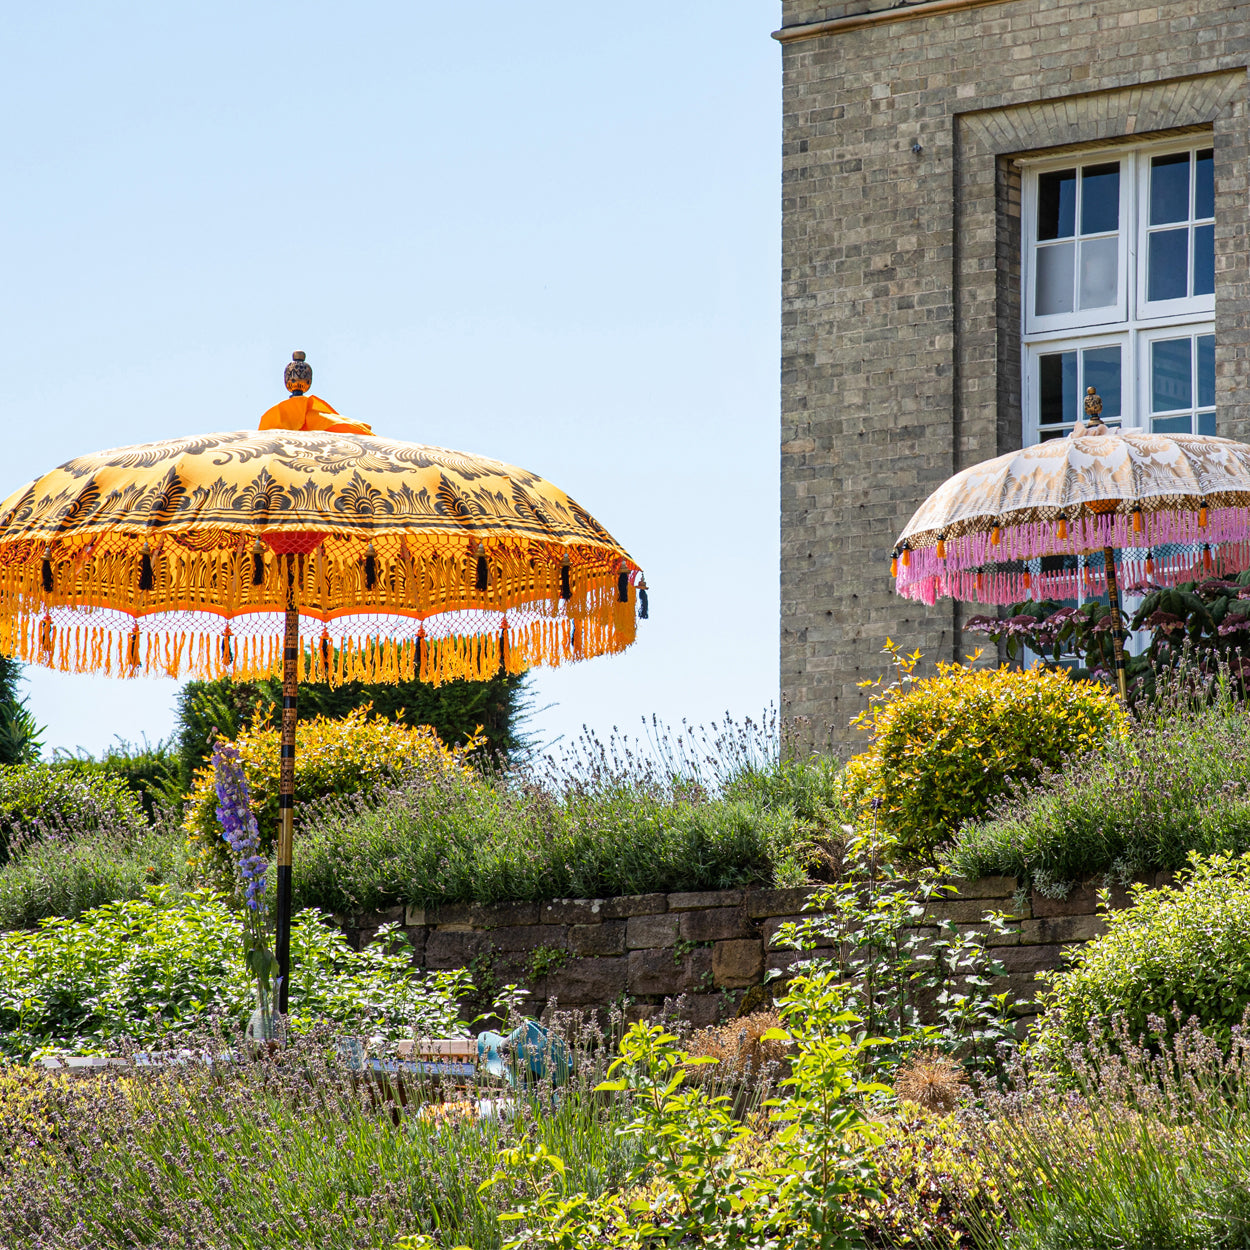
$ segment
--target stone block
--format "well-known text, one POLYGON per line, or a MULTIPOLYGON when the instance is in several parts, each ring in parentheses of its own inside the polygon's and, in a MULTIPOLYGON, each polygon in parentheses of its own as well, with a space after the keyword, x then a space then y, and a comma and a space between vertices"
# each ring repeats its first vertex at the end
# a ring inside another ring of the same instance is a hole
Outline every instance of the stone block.
POLYGON ((549 900, 539 905, 538 919, 541 924, 583 924, 596 923, 602 919, 602 900, 573 899, 549 900))
POLYGON ((422 927, 426 925, 426 912, 424 907, 408 906, 405 910, 404 924, 408 927, 422 927))
POLYGON ((742 907, 722 907, 683 912, 680 916, 680 935, 683 940, 694 942, 713 941, 752 936, 753 929, 742 907))
POLYGON ((1025 972, 1032 972, 1055 969, 1061 966, 1063 947, 1057 944, 1052 945, 1022 945, 1015 947, 1003 948, 995 952, 995 957, 1008 973, 1025 972))
POLYGON ((567 930, 565 926, 556 924, 531 924, 487 930, 486 935, 489 945, 500 951, 530 951, 541 946, 564 948, 567 944, 567 930))
POLYGON ((675 959, 671 948, 633 949, 628 956, 628 990, 630 994, 644 996, 673 996, 679 994, 683 987, 683 971, 680 960, 675 959))
POLYGON ((977 899, 959 899, 954 897, 931 901, 926 909, 925 919, 931 922, 935 920, 947 920, 958 923, 967 923, 976 924, 982 920, 986 912, 1005 909, 993 907, 992 901, 977 899))
POLYGON ((802 912, 805 903, 815 891, 808 887, 793 887, 795 888, 755 890, 747 892, 744 903, 745 911, 750 918, 755 919, 777 916, 790 916, 802 912))
POLYGON ((486 947, 486 937, 483 933, 458 930, 447 930, 440 928, 429 933, 426 939, 424 957, 426 967, 433 970, 441 970, 467 967, 486 947))
POLYGON ((673 946, 678 937, 679 919, 678 915, 663 914, 631 916, 626 923, 626 945, 631 950, 673 946))
POLYGON ((560 968, 552 970, 547 977, 548 996, 558 999, 562 1006, 600 1006, 609 1004, 626 992, 630 961, 627 956, 602 958, 598 957, 574 958, 560 968))
POLYGON ((1099 915, 1071 915, 1069 916, 1049 917, 1025 921, 1021 925, 1021 942, 1026 944, 1045 943, 1063 943, 1076 941, 1085 942, 1106 932, 1106 923, 1099 915))
POLYGON ((702 994, 694 993, 685 995, 680 1001, 681 1015, 694 1029, 704 1028, 720 1023, 727 1014, 732 1014, 733 1007, 720 994, 702 994))
POLYGON ((622 955, 626 953, 626 934, 627 922, 623 920, 611 920, 592 925, 573 925, 568 928, 567 947, 574 953, 580 955, 622 955))
POLYGON ((743 902, 744 890, 724 890, 698 892, 672 893, 668 895, 668 910, 679 911, 738 906, 743 902))
POLYGON ((618 919, 627 919, 634 916, 658 914, 667 910, 667 894, 661 893, 622 896, 603 900, 599 918, 603 920, 618 919))
POLYGON ((483 907, 478 920, 482 927, 491 929, 533 925, 540 923, 539 911, 540 903, 532 902, 511 902, 490 904, 483 907))
POLYGON ((949 883, 957 887, 958 897, 962 899, 993 899, 998 900, 1012 898, 1017 888, 1017 878, 1007 876, 990 876, 974 879, 958 878, 952 879, 949 883))
POLYGON ((716 942, 712 949, 712 972, 714 985, 724 988, 746 988, 759 982, 763 975, 764 955, 763 942, 758 939, 731 939, 716 942))
POLYGON ((481 927, 481 909, 479 905, 467 903, 446 903, 427 909, 427 923, 433 924, 441 928, 464 930, 481 927))

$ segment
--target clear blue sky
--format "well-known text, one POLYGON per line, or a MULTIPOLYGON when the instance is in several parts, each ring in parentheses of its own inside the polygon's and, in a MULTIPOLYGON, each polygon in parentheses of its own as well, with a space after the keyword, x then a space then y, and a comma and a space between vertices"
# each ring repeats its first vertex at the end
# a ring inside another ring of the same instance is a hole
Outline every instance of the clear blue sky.
MULTIPOLYGON (((295 347, 308 351, 319 395, 389 436, 488 454, 547 475, 592 511, 644 566, 652 592, 652 618, 629 653, 536 675, 537 729, 547 741, 587 724, 603 733, 655 713, 671 721, 757 713, 777 695, 778 390, 780 179, 780 51, 769 37, 779 6, 754 0, 645 0, 629 4, 253 3, 12 6, 0 52, 4 179, 0 341, 4 440, 0 496, 75 453, 190 433, 247 427, 282 394, 281 369, 295 347)), ((52 746, 101 751, 116 737, 161 739, 173 727, 174 682, 67 676, 29 668, 27 694, 52 746)))

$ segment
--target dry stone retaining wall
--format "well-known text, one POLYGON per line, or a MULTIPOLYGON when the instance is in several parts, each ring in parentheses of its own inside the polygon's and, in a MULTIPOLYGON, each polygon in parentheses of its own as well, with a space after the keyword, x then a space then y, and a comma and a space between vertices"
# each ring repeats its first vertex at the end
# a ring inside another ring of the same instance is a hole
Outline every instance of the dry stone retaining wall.
MULTIPOLYGON (((631 1019, 652 1015, 666 1000, 682 996, 684 1013, 698 1027, 735 1015, 748 991, 763 984, 767 972, 785 972, 800 956, 776 943, 782 924, 803 918, 810 887, 648 894, 604 899, 396 908, 377 914, 338 918, 354 946, 370 941, 382 923, 398 921, 414 947, 414 962, 429 970, 469 968, 483 993, 513 982, 529 990, 528 1010, 537 1014, 554 998, 562 1008, 600 1008, 625 1001, 631 1019)), ((1015 878, 991 877, 960 883, 959 893, 931 906, 929 918, 977 928, 988 910, 1012 914, 1011 932, 994 938, 990 949, 1007 971, 999 990, 1008 990, 1021 1016, 1033 1013, 1038 972, 1060 967, 1064 950, 1100 934, 1105 926, 1097 914, 1097 882, 1080 885, 1061 901, 1033 893, 1019 900, 1015 878)), ((1124 906, 1128 893, 1112 890, 1112 907, 1124 906)), ((1164 884, 1165 873, 1151 883, 1164 884)))

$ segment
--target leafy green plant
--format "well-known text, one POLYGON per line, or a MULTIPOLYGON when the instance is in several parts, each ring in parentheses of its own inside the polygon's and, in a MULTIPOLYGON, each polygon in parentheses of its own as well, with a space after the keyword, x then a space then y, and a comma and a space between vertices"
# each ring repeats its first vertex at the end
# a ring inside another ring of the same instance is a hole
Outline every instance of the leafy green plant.
POLYGON ((899 854, 925 861, 968 820, 982 817, 1008 784, 1023 785, 1072 758, 1096 750, 1126 734, 1126 717, 1111 691, 1099 683, 1072 681, 1063 671, 972 668, 939 662, 937 676, 918 679, 914 672, 920 653, 906 656, 889 641, 886 650, 896 668, 896 681, 883 688, 875 682, 869 708, 855 722, 871 734, 871 748, 860 761, 856 791, 862 821, 871 807, 879 826, 893 839, 899 854))
POLYGON ((869 834, 852 840, 846 878, 812 895, 805 907, 812 914, 782 926, 775 942, 810 955, 809 967, 827 970, 835 977, 844 1006, 863 1019, 869 1033, 890 1035, 892 1059, 933 1047, 958 1057, 965 1067, 1001 1075, 1004 1059, 1016 1042, 1007 992, 993 993, 993 978, 1006 972, 987 950, 986 938, 1006 933, 1009 919, 1000 913, 987 912, 980 930, 933 917, 931 910, 957 891, 944 870, 929 868, 903 874, 882 857, 880 843, 869 834))
POLYGON ((138 799, 148 820, 153 820, 159 807, 179 804, 183 800, 185 790, 178 758, 171 741, 151 744, 145 738, 141 746, 120 739, 97 759, 82 751, 73 756, 58 749, 55 760, 56 766, 86 776, 101 776, 120 779, 138 799))
POLYGON ((1132 905, 1106 915, 1107 932, 1073 952, 1068 968, 1049 975, 1050 985, 1040 1001, 1044 1012, 1038 1021, 1039 1045, 1061 1063, 1067 1051, 1095 1039, 1113 1042, 1117 1024, 1133 1042, 1153 1034, 1152 1019, 1163 1021, 1169 1033, 1191 1016, 1212 1036, 1227 1045, 1250 1004, 1250 855, 1194 857, 1174 888, 1132 887, 1132 905))
POLYGON ((36 761, 40 753, 42 730, 37 723, 25 700, 18 697, 17 688, 22 669, 20 663, 8 656, 0 655, 0 766, 28 764, 36 761))
POLYGON ((863 1111, 863 1099, 888 1088, 860 1080, 866 1052, 875 1041, 848 1031, 860 1021, 844 1009, 828 969, 798 976, 780 1005, 782 1024, 761 1037, 795 1048, 787 1096, 768 1102, 775 1131, 765 1152, 754 1148, 753 1128, 732 1114, 731 1100, 705 1083, 686 1081, 693 1070, 717 1060, 680 1050, 676 1037, 657 1025, 636 1024, 628 1031, 601 1091, 623 1098, 632 1114, 617 1132, 636 1141, 639 1161, 624 1190, 610 1190, 596 1199, 572 1183, 561 1157, 524 1142, 503 1153, 491 1186, 523 1184, 534 1196, 500 1219, 521 1226, 507 1249, 579 1250, 587 1245, 636 1250, 665 1244, 748 1250, 752 1247, 841 1250, 862 1244, 848 1208, 874 1192, 864 1150, 876 1139, 863 1111))
MULTIPOLYGON (((168 887, 152 887, 142 897, 93 909, 77 920, 48 919, 36 930, 0 934, 0 1055, 21 1061, 44 1047, 96 1053, 116 1046, 124 1035, 149 1044, 220 1015, 244 1023, 253 1008, 253 979, 243 960, 243 921, 221 898, 203 890, 184 895, 168 887)), ((404 1032, 418 1026, 429 1031, 447 1031, 456 1021, 463 974, 434 974, 426 980, 412 968, 408 944, 393 925, 382 927, 375 942, 359 953, 315 911, 302 911, 293 918, 291 1016, 297 1026, 310 1024, 315 1017, 371 1022, 404 1032)))
POLYGON ((104 824, 137 826, 143 822, 142 810, 136 798, 122 780, 113 776, 84 774, 72 769, 41 763, 0 767, 0 865, 50 827, 73 832, 98 828, 104 824))
POLYGON ((599 897, 655 891, 729 888, 755 883, 774 883, 778 867, 801 836, 789 811, 770 811, 754 800, 689 799, 624 785, 560 794, 503 779, 491 784, 463 771, 413 773, 375 801, 328 802, 304 817, 293 875, 294 893, 305 904, 341 912, 375 911, 401 903, 428 904, 451 901, 506 901, 569 897, 599 897))

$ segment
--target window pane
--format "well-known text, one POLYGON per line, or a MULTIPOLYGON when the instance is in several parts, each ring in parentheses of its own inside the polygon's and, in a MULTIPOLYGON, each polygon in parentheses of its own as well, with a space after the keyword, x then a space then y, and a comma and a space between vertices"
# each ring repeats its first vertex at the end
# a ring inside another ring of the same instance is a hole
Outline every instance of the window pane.
POLYGON ((1158 412, 1192 407, 1192 340, 1187 337, 1178 339, 1156 340, 1152 343, 1151 358, 1152 411, 1158 412))
POLYGON ((1154 418, 1152 422, 1152 432, 1167 434, 1182 433, 1191 433, 1191 417, 1187 414, 1181 416, 1154 418))
POLYGON ((1213 148, 1198 151, 1196 158, 1195 179, 1195 219, 1214 218, 1214 176, 1213 148))
POLYGON ((1075 233, 1076 170, 1072 169, 1043 174, 1039 178, 1038 240, 1072 237, 1075 233))
POLYGON ((1116 303, 1118 291, 1118 237, 1112 237, 1081 241, 1080 246, 1080 293, 1079 306, 1082 310, 1105 307, 1116 303))
POLYGON ((1154 232, 1149 237, 1147 268, 1147 300, 1154 301, 1175 299, 1188 297, 1188 255, 1189 233, 1187 227, 1177 230, 1154 232))
POLYGON ((1104 421, 1119 418, 1122 414, 1121 373, 1121 351, 1118 345, 1087 350, 1083 351, 1084 387, 1093 386, 1103 401, 1102 417, 1104 421))
POLYGON ((1215 420, 1215 414, 1214 410, 1198 413, 1196 420, 1198 434, 1212 436, 1216 435, 1215 420))
POLYGON ((1075 243, 1069 242, 1037 249, 1037 287, 1035 309, 1037 315, 1047 315, 1073 312, 1075 253, 1075 243))
POLYGON ((1081 206, 1081 231, 1085 234, 1118 230, 1119 196, 1119 163, 1085 167, 1082 172, 1081 206))
POLYGON ((1150 225, 1189 220, 1190 207, 1189 192, 1189 176, 1190 158, 1188 152, 1152 158, 1151 166, 1150 191, 1150 225))
POLYGON ((1197 338, 1198 403, 1200 407, 1215 406, 1215 335, 1204 335, 1197 338))
POLYGON ((1046 425, 1075 422, 1077 410, 1077 356, 1075 351, 1042 355, 1039 359, 1039 424, 1046 425))
POLYGON ((1194 228, 1194 296, 1214 294, 1214 225, 1205 225, 1194 228))

